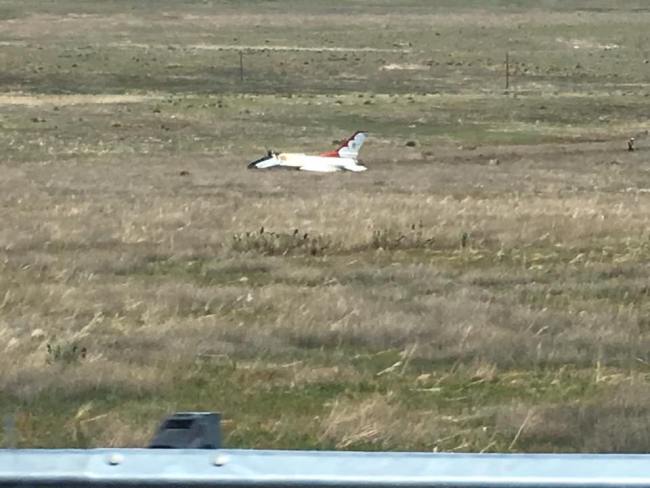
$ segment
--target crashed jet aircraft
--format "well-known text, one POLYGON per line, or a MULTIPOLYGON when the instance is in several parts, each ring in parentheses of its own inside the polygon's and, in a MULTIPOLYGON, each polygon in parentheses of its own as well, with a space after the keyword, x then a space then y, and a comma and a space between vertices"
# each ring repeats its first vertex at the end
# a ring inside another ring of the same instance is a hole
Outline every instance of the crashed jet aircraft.
POLYGON ((279 153, 271 151, 265 156, 248 164, 248 169, 266 169, 285 168, 316 172, 335 172, 345 170, 355 172, 367 171, 367 167, 359 163, 358 154, 368 134, 364 131, 357 131, 348 139, 342 143, 338 149, 317 155, 308 155, 301 153, 279 153))

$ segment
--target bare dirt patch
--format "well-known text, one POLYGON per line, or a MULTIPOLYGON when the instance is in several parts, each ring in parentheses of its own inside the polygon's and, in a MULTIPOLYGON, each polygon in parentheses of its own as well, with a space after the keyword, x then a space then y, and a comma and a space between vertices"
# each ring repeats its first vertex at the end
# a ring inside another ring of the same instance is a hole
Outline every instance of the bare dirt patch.
POLYGON ((82 94, 62 95, 47 95, 5 94, 0 96, 0 105, 20 105, 34 107, 46 105, 66 106, 73 105, 106 104, 140 103, 149 100, 156 100, 162 98, 160 95, 138 95, 134 94, 116 95, 109 95, 101 94, 95 95, 91 94, 87 95, 82 94))
POLYGON ((408 53, 411 49, 395 49, 385 48, 359 47, 344 47, 312 46, 290 45, 261 45, 239 44, 209 44, 207 43, 183 45, 179 44, 150 44, 123 42, 110 43, 108 47, 119 48, 163 49, 181 49, 196 50, 219 51, 275 51, 280 52, 284 51, 293 52, 351 52, 384 53, 408 53))

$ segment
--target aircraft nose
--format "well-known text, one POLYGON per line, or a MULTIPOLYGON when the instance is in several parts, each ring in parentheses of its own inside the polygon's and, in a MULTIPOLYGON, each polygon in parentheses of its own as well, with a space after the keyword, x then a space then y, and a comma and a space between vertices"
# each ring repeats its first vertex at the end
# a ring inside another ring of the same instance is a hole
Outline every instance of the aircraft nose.
POLYGON ((254 169, 258 168, 258 165, 263 162, 269 160, 273 156, 268 155, 263 157, 256 160, 250 162, 246 167, 250 169, 254 169))

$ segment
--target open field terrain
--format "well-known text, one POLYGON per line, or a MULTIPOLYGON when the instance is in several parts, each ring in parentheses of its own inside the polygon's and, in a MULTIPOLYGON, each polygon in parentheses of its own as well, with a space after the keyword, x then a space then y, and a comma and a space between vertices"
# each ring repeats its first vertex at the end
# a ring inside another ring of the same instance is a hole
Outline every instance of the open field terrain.
POLYGON ((176 410, 222 410, 227 447, 453 450, 458 451, 646 451, 650 441, 650 281, 650 140, 645 137, 650 106, 650 11, 645 2, 571 1, 349 1, 333 7, 314 1, 72 1, 0 0, 0 414, 15 414, 18 446, 144 446, 163 415, 176 410), (371 132, 361 156, 370 172, 328 175, 248 171, 245 164, 269 150, 325 151, 357 128, 371 132), (510 56, 511 87, 504 92, 504 53, 510 56), (627 152, 626 140, 637 133, 637 151, 627 152))

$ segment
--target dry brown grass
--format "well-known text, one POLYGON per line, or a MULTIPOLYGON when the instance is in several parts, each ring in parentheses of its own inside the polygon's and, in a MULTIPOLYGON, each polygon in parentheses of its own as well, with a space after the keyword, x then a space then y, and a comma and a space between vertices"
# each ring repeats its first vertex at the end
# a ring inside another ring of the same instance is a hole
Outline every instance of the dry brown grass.
POLYGON ((512 436, 511 450, 553 451, 557 442, 562 442, 567 450, 579 452, 616 452, 620 451, 644 453, 650 433, 648 419, 646 378, 633 378, 618 377, 613 382, 613 386, 608 395, 590 402, 575 402, 547 407, 516 406, 502 409, 496 414, 498 429, 506 436, 512 436))
POLYGON ((324 440, 335 443, 336 449, 343 449, 359 444, 373 446, 379 449, 385 449, 393 445, 403 445, 424 440, 428 442, 435 441, 437 435, 442 438, 440 430, 436 425, 435 413, 419 418, 390 403, 390 400, 382 396, 374 396, 360 402, 352 400, 336 401, 332 406, 328 417, 323 420, 323 431, 321 435, 324 440))
MULTIPOLYGON (((88 398, 91 391, 109 391, 146 398, 169 395, 170 380, 193 377, 192 364, 239 364, 237 378, 243 385, 294 390, 325 384, 358 384, 369 374, 347 362, 358 352, 410 350, 406 374, 426 375, 440 365, 487 364, 475 373, 450 370, 453 376, 498 383, 499 369, 553 368, 568 364, 591 369, 596 363, 628 371, 647 359, 645 279, 639 264, 648 255, 645 232, 649 203, 645 194, 619 191, 638 170, 629 165, 622 172, 571 157, 552 161, 559 172, 545 172, 546 153, 531 154, 528 148, 510 147, 510 158, 526 158, 522 165, 507 162, 494 169, 469 161, 459 165, 421 162, 401 171, 369 144, 372 172, 355 179, 345 174, 332 178, 291 173, 254 174, 224 158, 216 162, 199 159, 191 164, 191 180, 182 182, 172 170, 175 158, 140 163, 108 156, 79 168, 63 161, 56 164, 24 163, 3 186, 6 202, 16 202, 16 188, 25 187, 30 198, 3 207, 3 271, 0 286, 3 343, 1 388, 19 402, 37 402, 44 394, 88 398), (292 236, 294 228, 330 243, 317 253, 279 241, 278 248, 232 246, 233 237, 249 232, 256 237, 262 225, 268 233, 292 236), (47 344, 78 345, 88 349, 88 357, 71 364, 48 363, 47 344), (343 365, 305 363, 305 350, 345 357, 343 365), (493 174, 492 186, 477 187, 475 182, 493 174), (563 188, 566 181, 582 181, 580 189, 563 188), (262 358, 249 369, 244 364, 254 357, 262 358), (531 175, 528 191, 520 186, 531 175)), ((637 434, 614 439, 604 434, 625 418, 643 422, 645 411, 615 410, 618 421, 605 421, 609 406, 583 407, 580 399, 539 406, 527 399, 514 414, 478 414, 484 420, 433 421, 450 414, 444 409, 411 409, 401 404, 399 390, 390 402, 385 395, 334 398, 328 413, 321 412, 320 445, 380 449, 392 447, 473 450, 509 448, 526 416, 533 413, 511 449, 552 450, 557 444, 572 449, 603 450, 638 449, 637 434), (565 434, 584 407, 590 409, 591 434, 565 434)), ((96 415, 108 414, 116 430, 65 423, 64 433, 77 445, 140 445, 153 424, 131 431, 124 409, 99 405, 96 415)), ((281 420, 259 424, 271 445, 284 445, 291 424, 281 420)), ((251 428, 235 423, 231 439, 248 438, 251 428)), ((188 405, 188 401, 161 401, 160 408, 188 405)), ((313 431, 314 423, 306 418, 296 424, 313 431)), ((439 387, 426 381, 412 391, 439 387)))

